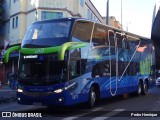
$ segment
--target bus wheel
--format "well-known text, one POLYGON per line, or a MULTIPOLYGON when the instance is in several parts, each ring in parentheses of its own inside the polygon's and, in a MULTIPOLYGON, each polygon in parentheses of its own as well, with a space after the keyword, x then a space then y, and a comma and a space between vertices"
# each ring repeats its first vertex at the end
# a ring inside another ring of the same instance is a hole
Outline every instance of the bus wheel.
POLYGON ((146 95, 148 92, 148 86, 146 81, 145 80, 143 84, 142 95, 146 95))
POLYGON ((93 108, 95 104, 96 100, 96 95, 95 88, 93 86, 90 88, 89 97, 88 106, 89 108, 93 108))
POLYGON ((143 90, 142 84, 143 83, 139 82, 138 87, 137 95, 141 95, 142 93, 142 88, 143 90))

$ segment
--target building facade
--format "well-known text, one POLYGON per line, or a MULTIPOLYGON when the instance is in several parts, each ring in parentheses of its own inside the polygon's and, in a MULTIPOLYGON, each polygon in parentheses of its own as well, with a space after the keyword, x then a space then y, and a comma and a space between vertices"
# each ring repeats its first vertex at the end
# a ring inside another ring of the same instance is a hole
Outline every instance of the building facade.
POLYGON ((0 32, 0 43, 1 45, 5 44, 3 40, 9 40, 11 45, 19 43, 21 43, 22 40, 26 30, 32 22, 49 19, 53 19, 67 17, 81 17, 90 19, 99 22, 103 22, 103 18, 95 7, 90 0, 5 0, 3 1, 4 15, 4 23, 0 28, 3 29, 1 34, 0 32))

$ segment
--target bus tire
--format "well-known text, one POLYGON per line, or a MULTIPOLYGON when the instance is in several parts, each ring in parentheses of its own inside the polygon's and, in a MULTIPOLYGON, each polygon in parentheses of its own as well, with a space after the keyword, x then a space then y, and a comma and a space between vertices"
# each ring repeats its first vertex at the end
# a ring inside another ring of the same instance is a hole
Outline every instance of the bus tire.
POLYGON ((140 95, 138 96, 142 95, 142 91, 143 87, 142 82, 139 81, 138 88, 137 95, 140 95))
POLYGON ((143 84, 142 95, 146 95, 148 92, 148 85, 146 81, 145 80, 143 84))
POLYGON ((96 100, 96 94, 95 87, 93 85, 90 89, 89 93, 89 97, 88 106, 89 108, 93 108, 95 104, 96 100))

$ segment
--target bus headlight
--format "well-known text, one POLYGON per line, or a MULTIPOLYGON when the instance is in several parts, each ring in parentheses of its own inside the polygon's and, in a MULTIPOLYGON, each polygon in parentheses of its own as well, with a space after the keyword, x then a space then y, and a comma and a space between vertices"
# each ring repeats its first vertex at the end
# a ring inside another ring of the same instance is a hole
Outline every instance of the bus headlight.
POLYGON ((24 91, 21 89, 16 90, 21 93, 24 91))
POLYGON ((61 89, 58 89, 53 92, 55 93, 59 93, 63 92, 63 91, 68 89, 74 86, 75 85, 77 84, 75 83, 73 83, 61 89))
POLYGON ((57 93, 60 93, 64 90, 62 89, 58 89, 53 92, 57 93))

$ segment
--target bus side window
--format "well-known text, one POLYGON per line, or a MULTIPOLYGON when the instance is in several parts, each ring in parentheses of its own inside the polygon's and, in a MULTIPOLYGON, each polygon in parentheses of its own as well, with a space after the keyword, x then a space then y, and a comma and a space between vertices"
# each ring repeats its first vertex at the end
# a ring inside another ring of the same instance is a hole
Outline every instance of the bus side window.
POLYGON ((107 36, 108 34, 106 29, 108 29, 106 27, 97 23, 96 23, 94 28, 92 41, 93 45, 92 47, 94 47, 102 45, 109 45, 108 40, 107 41, 108 37, 107 36))
POLYGON ((72 41, 74 37, 75 38, 81 41, 89 42, 90 40, 92 30, 93 26, 93 22, 83 21, 76 21, 73 27, 72 34, 72 38, 73 36, 72 41))
POLYGON ((100 77, 109 76, 110 74, 110 68, 109 61, 104 61, 100 62, 94 65, 92 69, 92 77, 100 77))

